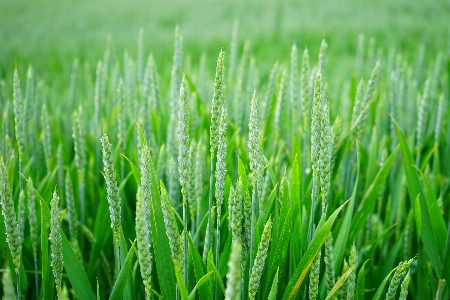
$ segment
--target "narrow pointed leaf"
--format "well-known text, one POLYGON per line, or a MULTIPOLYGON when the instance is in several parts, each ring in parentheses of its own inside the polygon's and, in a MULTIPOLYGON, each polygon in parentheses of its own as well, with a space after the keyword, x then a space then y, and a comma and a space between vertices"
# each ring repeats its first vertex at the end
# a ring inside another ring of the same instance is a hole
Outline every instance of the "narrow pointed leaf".
POLYGON ((310 269, 315 258, 322 246, 325 241, 327 236, 330 231, 333 224, 338 214, 347 203, 347 201, 333 212, 333 213, 323 225, 323 226, 318 227, 309 247, 306 251, 301 260, 288 284, 282 299, 291 299, 295 298, 310 269))
POLYGON ((120 271, 113 288, 110 298, 112 300, 118 300, 122 299, 123 294, 127 281, 129 275, 130 275, 132 267, 132 263, 135 252, 135 248, 134 243, 133 243, 130 250, 127 255, 124 263, 120 271))

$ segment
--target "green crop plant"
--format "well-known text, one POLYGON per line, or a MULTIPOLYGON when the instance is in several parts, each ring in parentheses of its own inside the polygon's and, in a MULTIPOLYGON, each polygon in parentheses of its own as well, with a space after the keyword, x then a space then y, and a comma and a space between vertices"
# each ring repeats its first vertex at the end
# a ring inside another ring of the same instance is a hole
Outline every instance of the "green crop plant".
POLYGON ((137 3, 126 6, 118 2, 107 6, 83 0, 76 7, 63 2, 50 5, 5 1, 0 2, 0 80, 0 262, 2 277, 0 296, 9 299, 169 299, 180 300, 239 299, 331 299, 450 299, 450 95, 449 39, 445 5, 428 1, 412 6, 404 0, 377 4, 345 0, 338 7, 329 3, 278 1, 259 7, 245 1, 233 5, 194 1, 172 4, 137 3), (47 18, 69 8, 75 18, 47 18), (432 27, 424 16, 434 16, 432 27))

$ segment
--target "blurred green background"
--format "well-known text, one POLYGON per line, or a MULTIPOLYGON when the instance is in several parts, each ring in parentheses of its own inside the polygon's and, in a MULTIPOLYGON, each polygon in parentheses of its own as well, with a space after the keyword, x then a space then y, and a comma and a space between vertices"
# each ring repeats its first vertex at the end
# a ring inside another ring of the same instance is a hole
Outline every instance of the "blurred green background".
MULTIPOLYGON (((259 69, 266 70, 277 60, 288 60, 291 45, 295 42, 301 50, 305 45, 309 48, 311 56, 315 58, 322 39, 326 38, 329 45, 329 59, 333 69, 328 72, 347 72, 353 65, 359 33, 363 33, 368 41, 372 36, 385 55, 392 47, 412 59, 417 55, 419 44, 425 44, 427 49, 446 49, 448 41, 450 6, 450 1, 413 1, 407 0, 387 1, 383 0, 367 1, 355 0, 329 1, 128 1, 19 1, 1 0, 0 5, 0 77, 10 77, 16 60, 22 72, 31 63, 39 74, 44 74, 45 69, 57 70, 68 80, 72 58, 79 57, 81 61, 89 61, 93 67, 104 51, 108 38, 112 41, 113 52, 121 58, 125 49, 135 58, 137 37, 140 27, 145 30, 145 49, 154 53, 160 72, 167 75, 171 66, 174 27, 179 24, 184 40, 184 54, 191 57, 193 64, 197 64, 200 54, 206 53, 210 67, 222 47, 228 51, 232 28, 235 19, 239 22, 239 41, 241 45, 248 39, 251 44, 251 53, 256 56, 259 69)), ((425 53, 434 55, 436 51, 429 51, 425 53)))

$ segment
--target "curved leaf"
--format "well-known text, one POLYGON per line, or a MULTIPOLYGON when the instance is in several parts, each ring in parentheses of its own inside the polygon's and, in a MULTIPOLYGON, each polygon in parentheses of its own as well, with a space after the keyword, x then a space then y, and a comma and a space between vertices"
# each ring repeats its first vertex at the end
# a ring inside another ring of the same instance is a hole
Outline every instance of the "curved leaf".
MULTIPOLYGON (((132 262, 135 252, 135 247, 133 242, 132 246, 126 257, 125 261, 120 271, 113 288, 110 298, 110 300, 118 300, 122 299, 123 294, 128 277, 129 276, 131 272, 132 262)), ((82 299, 84 298, 79 298, 82 299)))
POLYGON ((333 213, 323 225, 323 226, 318 227, 309 247, 306 251, 295 271, 294 274, 290 280, 283 296, 283 299, 291 299, 295 298, 308 272, 311 267, 313 262, 321 247, 325 241, 327 236, 330 231, 333 224, 338 214, 347 203, 348 199, 347 201, 334 211, 333 213))

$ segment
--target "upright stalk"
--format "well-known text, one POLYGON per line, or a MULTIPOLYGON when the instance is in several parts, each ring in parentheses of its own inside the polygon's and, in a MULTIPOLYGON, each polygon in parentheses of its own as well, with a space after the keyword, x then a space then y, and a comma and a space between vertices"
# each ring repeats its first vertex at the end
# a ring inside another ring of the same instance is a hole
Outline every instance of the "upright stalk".
POLYGON ((189 183, 189 170, 191 162, 189 151, 189 107, 187 81, 183 75, 178 100, 178 127, 177 131, 178 133, 178 166, 179 178, 181 189, 183 213, 184 235, 184 280, 187 287, 188 285, 188 246, 187 233, 188 229, 187 202, 195 199, 189 199, 188 195, 189 183))
POLYGON ((84 240, 82 232, 82 227, 84 226, 85 222, 85 187, 84 182, 80 182, 79 184, 80 202, 80 212, 81 226, 79 227, 80 231, 81 245, 81 250, 83 253, 84 247, 84 240))
POLYGON ((35 277, 35 279, 36 295, 38 299, 38 297, 40 293, 39 292, 39 288, 38 271, 38 262, 36 257, 34 260, 35 277))
MULTIPOLYGON (((219 258, 220 250, 219 252, 220 244, 220 218, 217 218, 216 238, 216 267, 218 267, 219 263, 219 258)), ((215 290, 215 299, 217 300, 218 298, 219 288, 218 279, 216 275, 215 290)))
POLYGON ((254 242, 255 238, 254 236, 255 228, 255 224, 254 220, 256 215, 256 203, 257 199, 256 190, 256 181, 253 185, 252 198, 252 204, 251 223, 251 230, 250 249, 250 255, 249 264, 250 262, 249 269, 249 277, 250 277, 253 266, 254 246, 254 242))
POLYGON ((308 244, 308 247, 311 241, 313 232, 314 216, 315 201, 316 195, 316 178, 314 175, 313 177, 312 195, 311 207, 310 220, 308 230, 307 246, 308 244))
MULTIPOLYGON (((224 199, 225 180, 226 172, 227 143, 226 133, 227 131, 227 113, 225 107, 222 107, 222 110, 218 130, 218 136, 217 159, 215 177, 216 177, 215 192, 217 217, 216 238, 216 266, 219 267, 220 242, 220 238, 221 210, 224 199)), ((216 276, 215 294, 216 300, 218 297, 218 279, 216 276)))
POLYGON ((187 233, 187 203, 185 199, 183 199, 183 212, 184 232, 184 280, 187 287, 188 285, 188 252, 187 233))
POLYGON ((203 258, 206 262, 207 255, 209 251, 211 242, 211 233, 212 211, 213 192, 214 172, 214 149, 211 149, 211 155, 210 160, 211 158, 210 175, 210 183, 209 196, 208 217, 207 230, 205 240, 205 245, 204 249, 203 258))
POLYGON ((120 198, 116 172, 114 166, 114 162, 112 146, 109 142, 108 136, 105 132, 101 138, 102 149, 104 170, 104 177, 106 182, 107 190, 107 199, 109 206, 110 217, 111 223, 111 227, 113 230, 113 235, 114 237, 113 242, 116 247, 117 265, 117 276, 119 275, 121 262, 120 257, 120 251, 121 223, 121 200, 120 198))
POLYGON ((117 257, 117 276, 119 275, 121 267, 120 249, 120 246, 118 245, 116 245, 117 257))
MULTIPOLYGON (((22 156, 20 154, 19 157, 19 173, 22 174, 22 170, 23 164, 22 156)), ((22 177, 23 176, 19 175, 19 189, 21 192, 22 188, 22 177)))
POLYGON ((20 268, 17 274, 16 272, 17 284, 17 299, 21 300, 22 298, 20 286, 20 268))

